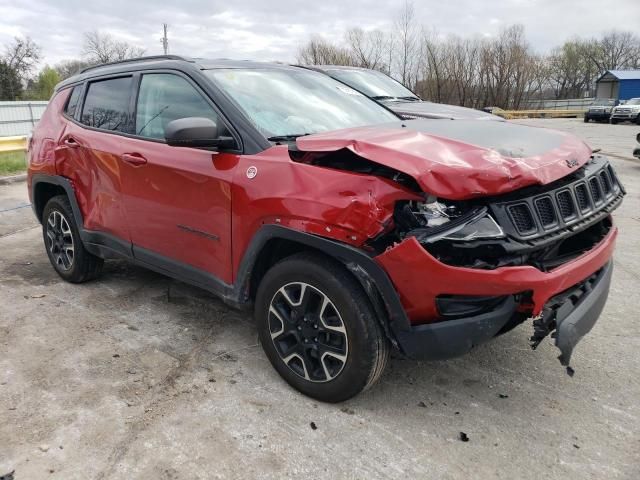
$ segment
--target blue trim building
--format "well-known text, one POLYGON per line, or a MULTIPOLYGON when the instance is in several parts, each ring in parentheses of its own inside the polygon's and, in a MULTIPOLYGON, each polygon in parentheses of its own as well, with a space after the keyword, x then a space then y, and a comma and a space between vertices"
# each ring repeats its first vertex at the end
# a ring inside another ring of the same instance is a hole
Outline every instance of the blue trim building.
POLYGON ((626 100, 633 98, 640 97, 640 70, 607 70, 596 82, 596 98, 612 98, 620 100, 626 100))

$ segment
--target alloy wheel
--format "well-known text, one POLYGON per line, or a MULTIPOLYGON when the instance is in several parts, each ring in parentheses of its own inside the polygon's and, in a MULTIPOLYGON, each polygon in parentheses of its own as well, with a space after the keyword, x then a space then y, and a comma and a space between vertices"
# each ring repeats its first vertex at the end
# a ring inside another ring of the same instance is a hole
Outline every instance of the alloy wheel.
POLYGON ((71 229, 67 220, 61 212, 53 210, 48 217, 46 226, 47 246, 54 262, 57 267, 64 271, 68 271, 72 268, 75 255, 73 235, 71 229))
POLYGON ((275 294, 270 302, 268 320, 271 339, 280 358, 294 373, 311 382, 327 382, 333 380, 342 372, 348 358, 348 340, 345 325, 337 308, 328 296, 314 286, 301 282, 293 282, 283 286, 275 294))

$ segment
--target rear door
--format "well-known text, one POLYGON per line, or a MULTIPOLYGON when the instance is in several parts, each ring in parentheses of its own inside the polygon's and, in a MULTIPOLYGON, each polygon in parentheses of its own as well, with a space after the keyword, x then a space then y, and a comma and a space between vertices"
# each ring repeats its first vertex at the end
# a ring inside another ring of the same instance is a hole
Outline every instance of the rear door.
POLYGON ((121 139, 124 165, 122 173, 124 204, 134 246, 134 254, 137 259, 200 283, 219 280, 224 283, 231 284, 231 182, 239 157, 238 153, 220 153, 204 149, 172 147, 164 142, 164 129, 169 122, 177 118, 196 117, 211 118, 220 124, 224 123, 215 106, 192 80, 178 72, 156 72, 141 74, 135 106, 134 136, 121 139))
POLYGON ((122 154, 121 134, 130 133, 132 126, 132 118, 130 108, 133 85, 133 76, 121 76, 114 78, 101 79, 88 82, 85 87, 79 86, 72 92, 65 114, 67 120, 63 135, 59 140, 56 166, 58 173, 72 180, 84 219, 84 227, 89 230, 108 234, 126 245, 130 240, 123 207, 121 194, 122 154), (78 100, 84 92, 84 100, 81 111, 78 100))

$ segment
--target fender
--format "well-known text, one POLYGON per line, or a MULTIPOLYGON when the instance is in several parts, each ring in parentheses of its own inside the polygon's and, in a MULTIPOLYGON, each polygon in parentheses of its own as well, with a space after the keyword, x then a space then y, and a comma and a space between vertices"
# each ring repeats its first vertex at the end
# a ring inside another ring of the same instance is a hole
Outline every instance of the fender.
POLYGON ((241 261, 234 286, 234 295, 239 302, 248 301, 250 279, 259 254, 268 242, 273 239, 284 239, 305 245, 311 248, 322 252, 339 261, 356 277, 372 300, 377 313, 392 343, 396 344, 395 337, 399 332, 411 330, 411 325, 401 304, 398 294, 386 272, 365 252, 352 246, 322 237, 277 225, 272 224, 262 226, 253 237, 241 261))

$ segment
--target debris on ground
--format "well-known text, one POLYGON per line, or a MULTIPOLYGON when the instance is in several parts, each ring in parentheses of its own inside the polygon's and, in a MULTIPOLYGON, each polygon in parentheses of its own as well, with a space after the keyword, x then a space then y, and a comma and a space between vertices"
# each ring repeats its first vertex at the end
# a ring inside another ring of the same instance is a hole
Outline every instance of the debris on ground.
POLYGON ((573 377, 575 372, 575 371, 572 367, 568 366, 567 365, 566 370, 567 374, 571 377, 573 377))
POLYGON ((315 423, 316 422, 311 421, 313 422, 310 422, 310 426, 312 430, 317 430, 318 427, 317 426, 315 423))
POLYGON ((460 432, 459 435, 459 439, 463 442, 468 442, 469 440, 469 439, 468 435, 464 432, 460 432))
POLYGON ((499 394, 498 397, 504 399, 509 398, 509 395, 505 394, 499 394))
POLYGON ((341 407, 341 411, 349 415, 354 415, 355 413, 355 411, 346 407, 342 408, 341 407))
POLYGON ((45 444, 43 444, 38 447, 40 451, 45 452, 47 452, 49 450, 49 446, 45 444))
POLYGON ((418 406, 421 407, 426 408, 427 406, 425 402, 424 401, 420 401, 419 403, 418 401, 418 406))

